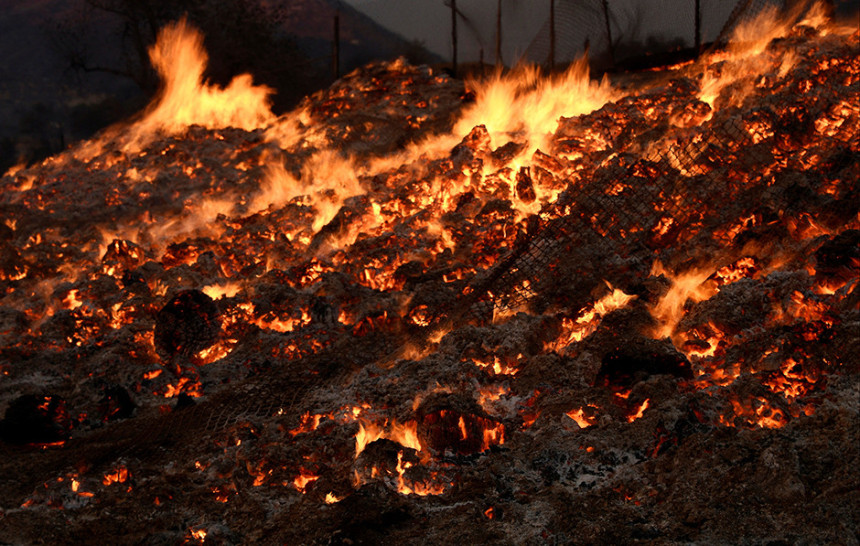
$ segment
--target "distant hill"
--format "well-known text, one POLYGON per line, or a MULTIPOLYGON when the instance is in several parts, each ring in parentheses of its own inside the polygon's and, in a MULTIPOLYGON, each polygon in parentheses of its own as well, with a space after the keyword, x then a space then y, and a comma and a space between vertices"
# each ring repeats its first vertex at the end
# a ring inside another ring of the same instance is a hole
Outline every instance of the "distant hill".
MULTIPOLYGON (((146 94, 130 79, 104 72, 75 73, 59 51, 60 27, 78 24, 85 29, 83 50, 101 66, 122 68, 125 62, 117 42, 124 29, 118 19, 102 11, 85 12, 85 0, 0 0, 0 156, 0 173, 20 161, 31 162, 59 151, 72 142, 90 136, 96 131, 137 111, 147 100, 146 94)), ((339 10, 341 45, 340 74, 376 59, 389 59, 404 55, 413 62, 436 62, 439 58, 380 25, 349 6, 332 0, 294 0, 288 3, 259 0, 264 7, 269 2, 283 11, 282 37, 291 39, 300 50, 296 57, 284 58, 276 51, 257 65, 300 74, 306 81, 278 95, 278 107, 289 108, 302 94, 328 85, 333 78, 332 61, 333 17, 339 10)), ((226 51, 236 57, 221 63, 227 77, 250 70, 255 78, 270 83, 274 79, 272 73, 256 73, 242 62, 243 56, 256 53, 226 51)), ((210 55, 214 63, 219 53, 211 48, 210 55)))
POLYGON ((282 8, 286 11, 285 32, 293 37, 302 48, 314 59, 330 60, 332 51, 335 15, 339 13, 341 74, 373 60, 388 59, 405 56, 413 63, 429 63, 442 61, 440 57, 424 48, 421 44, 410 40, 381 25, 373 19, 344 2, 336 0, 294 0, 282 8))

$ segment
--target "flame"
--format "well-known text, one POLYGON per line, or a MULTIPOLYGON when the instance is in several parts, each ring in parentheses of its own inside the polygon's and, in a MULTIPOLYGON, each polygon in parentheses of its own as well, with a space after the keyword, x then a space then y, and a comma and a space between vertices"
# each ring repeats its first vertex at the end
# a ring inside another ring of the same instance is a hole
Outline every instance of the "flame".
POLYGON ((381 438, 390 440, 398 443, 405 447, 411 448, 417 451, 422 451, 422 447, 417 435, 417 422, 411 419, 402 425, 393 420, 389 426, 387 421, 381 427, 373 423, 367 423, 361 422, 356 437, 356 459, 367 445, 381 438))
POLYGON ((580 428, 587 428, 595 424, 596 420, 596 416, 587 417, 585 414, 584 408, 580 408, 578 409, 572 410, 564 414, 573 420, 578 424, 580 428))
MULTIPOLYGON (((673 284, 668 291, 651 309, 651 314, 658 324, 651 334, 656 339, 662 339, 673 335, 678 324, 684 316, 684 306, 689 301, 700 302, 711 298, 719 289, 712 283, 706 283, 707 279, 713 274, 714 270, 709 268, 699 269, 692 269, 682 273, 674 274, 664 269, 660 262, 655 262, 652 268, 652 275, 657 276, 665 274, 673 284)), ((676 346, 682 345, 679 341, 676 346)))
POLYGON ((68 292, 62 303, 64 308, 70 310, 76 309, 82 305, 82 301, 78 297, 79 292, 76 288, 68 292))
POLYGON ((163 373, 163 369, 158 369, 147 372, 146 371, 143 375, 143 379, 147 380, 151 380, 156 378, 162 374, 163 373))
POLYGON ((203 47, 203 35, 183 19, 163 28, 159 33, 156 44, 149 49, 150 60, 164 82, 159 102, 150 107, 148 114, 136 127, 136 131, 153 133, 160 130, 169 133, 177 133, 192 125, 199 125, 212 129, 227 127, 238 127, 249 131, 262 127, 274 120, 274 115, 270 112, 268 97, 273 91, 266 87, 253 85, 251 75, 239 75, 224 89, 206 84, 203 79, 208 57, 203 47))
POLYGON ((220 299, 225 297, 230 298, 234 297, 242 288, 241 284, 232 282, 222 284, 210 285, 203 288, 201 291, 214 300, 220 299))
POLYGON ((182 393, 192 397, 198 397, 202 396, 202 384, 198 381, 191 382, 193 381, 188 377, 181 377, 176 384, 167 384, 164 396, 166 398, 172 398, 178 396, 182 393))
POLYGON ((611 284, 606 282, 611 292, 602 297, 590 307, 584 308, 576 319, 562 318, 562 335, 555 341, 548 344, 547 349, 556 350, 561 350, 573 343, 578 343, 597 330, 603 317, 614 311, 625 307, 638 296, 626 294, 622 290, 613 288, 611 284))
POLYGON ((403 462, 403 452, 399 450, 396 469, 397 477, 397 491, 402 494, 407 495, 416 495, 420 496, 437 495, 444 493, 446 488, 446 484, 432 482, 436 477, 435 473, 431 475, 431 479, 425 482, 412 482, 411 486, 407 485, 404 477, 405 471, 413 465, 409 461, 403 462))
POLYGON ((777 304, 774 309, 774 315, 770 320, 775 324, 781 324, 792 323, 798 320, 805 322, 812 322, 821 321, 829 325, 834 322, 828 315, 829 308, 827 304, 814 297, 809 297, 799 291, 796 290, 790 294, 787 302, 777 304))
POLYGON ((230 339, 219 340, 214 344, 207 348, 200 351, 193 356, 194 363, 198 365, 206 365, 217 361, 225 357, 231 353, 236 340, 230 339))
POLYGON ((644 412, 649 406, 650 399, 645 399, 640 405, 635 412, 627 417, 627 422, 633 422, 643 416, 644 412))
POLYGON ((491 362, 477 357, 473 358, 472 361, 476 366, 490 370, 496 375, 516 375, 519 370, 517 366, 502 362, 499 356, 493 355, 491 362))
POLYGON ((319 476, 307 469, 301 468, 300 473, 293 481, 293 485, 300 493, 304 494, 307 486, 311 483, 319 479, 319 476))
POLYGON ((606 77, 598 83, 590 79, 587 59, 581 58, 570 65, 565 73, 548 77, 542 77, 537 67, 522 67, 508 74, 497 73, 485 81, 470 81, 466 84, 475 94, 476 100, 473 106, 466 110, 454 129, 454 133, 465 136, 474 126, 485 125, 497 147, 509 141, 512 135, 523 135, 529 145, 521 154, 522 158, 530 157, 538 149, 547 147, 546 137, 555 131, 561 116, 573 117, 594 111, 617 96, 606 77))
MULTIPOLYGON (((764 55, 767 45, 774 39, 785 37, 792 28, 789 18, 781 18, 776 7, 771 5, 761 11, 757 16, 738 25, 734 32, 726 51, 706 60, 710 63, 721 59, 727 61, 719 72, 705 71, 700 84, 701 91, 699 97, 702 101, 708 103, 713 109, 717 98, 725 88, 753 74, 763 74, 770 66, 772 61, 764 55)), ((738 104, 742 102, 743 98, 754 89, 751 83, 740 89, 733 87, 732 100, 738 104)), ((786 73, 795 62, 794 56, 788 55, 783 59, 782 74, 786 73)))
POLYGON ((477 402, 486 412, 492 412, 492 403, 500 399, 504 395, 508 394, 510 391, 508 387, 501 385, 492 385, 490 386, 485 386, 479 387, 478 392, 479 396, 477 402))
POLYGON ((104 475, 104 477, 102 481, 103 485, 108 486, 114 483, 123 483, 127 480, 129 476, 129 472, 127 468, 123 466, 120 466, 112 472, 104 475))
POLYGON ((737 419, 749 427, 770 428, 782 428, 787 422, 787 418, 782 410, 778 408, 773 408, 766 398, 758 397, 754 397, 746 404, 737 399, 730 399, 735 418, 731 420, 722 414, 719 418, 720 425, 734 427, 737 419))

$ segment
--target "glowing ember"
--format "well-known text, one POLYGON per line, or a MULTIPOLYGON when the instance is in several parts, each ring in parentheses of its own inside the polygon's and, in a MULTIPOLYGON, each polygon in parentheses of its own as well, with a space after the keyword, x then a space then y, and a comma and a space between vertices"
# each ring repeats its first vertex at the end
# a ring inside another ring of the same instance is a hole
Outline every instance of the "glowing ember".
POLYGON ((302 468, 299 475, 294 479, 292 483, 296 490, 303 494, 306 492, 306 489, 309 484, 319 479, 319 476, 309 470, 302 468))
POLYGON ((115 483, 124 483, 129 477, 129 473, 127 467, 121 466, 112 472, 104 475, 102 482, 106 487, 115 483))
POLYGON ((627 417, 627 422, 632 422, 642 417, 645 411, 649 406, 650 399, 645 399, 639 406, 636 411, 627 417))
POLYGON ((580 408, 578 409, 569 411, 565 414, 573 420, 578 424, 580 428, 586 428, 592 426, 596 421, 596 417, 586 417, 584 408, 580 408))

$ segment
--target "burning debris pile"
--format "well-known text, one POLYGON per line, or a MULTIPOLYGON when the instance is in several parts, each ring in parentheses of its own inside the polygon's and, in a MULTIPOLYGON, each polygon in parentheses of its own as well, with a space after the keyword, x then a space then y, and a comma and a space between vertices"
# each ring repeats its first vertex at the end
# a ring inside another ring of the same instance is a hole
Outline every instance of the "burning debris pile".
POLYGON ((268 91, 242 76, 224 90, 206 85, 200 36, 182 23, 164 30, 151 55, 165 81, 163 96, 136 120, 56 157, 1 178, 0 281, 1 539, 8 541, 68 543, 122 536, 124 543, 372 543, 384 540, 445 543, 813 542, 856 543, 860 535, 860 406, 860 250, 860 35, 827 21, 814 9, 790 22, 768 13, 738 29, 730 47, 630 83, 590 80, 584 62, 549 78, 527 70, 466 84, 402 63, 368 65, 278 119, 267 110, 268 91))

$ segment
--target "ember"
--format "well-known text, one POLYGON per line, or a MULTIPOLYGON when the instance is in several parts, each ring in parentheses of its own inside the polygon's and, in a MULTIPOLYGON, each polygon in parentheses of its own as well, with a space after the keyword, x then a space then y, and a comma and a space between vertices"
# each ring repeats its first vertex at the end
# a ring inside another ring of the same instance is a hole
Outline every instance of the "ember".
POLYGON ((165 84, 157 100, 138 118, 40 163, 0 178, 0 378, 0 476, 0 540, 72 543, 121 534, 127 542, 188 542, 344 543, 422 540, 429 543, 856 542, 858 521, 860 264, 860 32, 829 21, 817 7, 782 19, 770 10, 738 27, 733 43, 672 68, 594 81, 584 60, 551 77, 527 68, 464 83, 403 61, 368 64, 278 118, 268 110, 269 91, 242 75, 222 89, 203 81, 206 59, 200 34, 181 21, 163 30, 149 55, 165 84))

